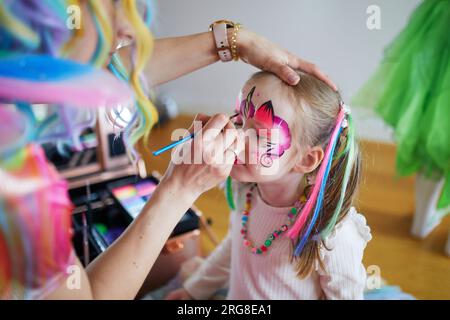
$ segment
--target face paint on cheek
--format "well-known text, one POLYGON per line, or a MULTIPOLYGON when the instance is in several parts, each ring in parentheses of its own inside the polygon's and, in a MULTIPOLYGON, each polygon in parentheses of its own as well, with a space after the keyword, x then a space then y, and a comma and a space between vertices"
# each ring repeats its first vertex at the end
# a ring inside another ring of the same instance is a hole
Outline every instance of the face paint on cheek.
POLYGON ((273 105, 271 100, 267 101, 257 108, 256 108, 252 101, 253 94, 255 93, 256 87, 253 87, 249 92, 246 98, 241 101, 239 111, 244 120, 253 119, 264 128, 262 129, 258 129, 258 136, 263 137, 262 143, 265 143, 262 149, 266 151, 259 155, 258 156, 259 162, 266 167, 273 165, 273 157, 281 157, 285 151, 289 149, 291 145, 291 136, 289 126, 285 120, 275 115, 273 105), (263 133, 264 131, 268 133, 263 133))

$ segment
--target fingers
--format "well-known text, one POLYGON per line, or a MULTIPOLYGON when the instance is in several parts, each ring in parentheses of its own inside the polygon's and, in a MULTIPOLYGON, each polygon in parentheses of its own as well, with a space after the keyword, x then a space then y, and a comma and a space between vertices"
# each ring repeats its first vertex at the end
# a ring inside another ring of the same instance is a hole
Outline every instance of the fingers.
POLYGON ((176 292, 173 291, 171 292, 165 296, 164 300, 178 300, 178 298, 176 292))
POLYGON ((279 63, 276 68, 275 72, 282 80, 291 85, 295 85, 300 81, 300 77, 296 71, 286 64, 279 63))
POLYGON ((203 134, 205 141, 211 141, 217 137, 226 127, 230 128, 234 128, 234 126, 230 121, 229 117, 225 114, 220 113, 213 116, 210 119, 204 126, 203 130, 203 134))
POLYGON ((292 68, 303 71, 314 76, 323 81, 331 88, 335 91, 339 90, 338 89, 336 85, 332 82, 330 78, 326 75, 314 64, 293 56, 293 57, 289 62, 289 64, 292 68))
POLYGON ((224 127, 224 131, 215 138, 216 141, 224 141, 223 151, 224 150, 228 148, 235 142, 238 135, 237 131, 234 126, 231 122, 228 122, 226 126, 224 127))
POLYGON ((193 133, 195 128, 194 129, 194 124, 196 121, 200 121, 202 124, 202 126, 210 120, 211 116, 206 115, 201 113, 198 113, 195 117, 191 125, 188 129, 189 132, 192 133, 193 133))
POLYGON ((208 122, 210 119, 212 117, 205 114, 201 113, 197 113, 197 114, 194 119, 194 121, 202 121, 200 122, 205 123, 208 122))
POLYGON ((225 151, 225 164, 234 164, 236 160, 241 153, 245 148, 245 135, 242 130, 237 131, 237 136, 236 138, 233 142, 225 151))

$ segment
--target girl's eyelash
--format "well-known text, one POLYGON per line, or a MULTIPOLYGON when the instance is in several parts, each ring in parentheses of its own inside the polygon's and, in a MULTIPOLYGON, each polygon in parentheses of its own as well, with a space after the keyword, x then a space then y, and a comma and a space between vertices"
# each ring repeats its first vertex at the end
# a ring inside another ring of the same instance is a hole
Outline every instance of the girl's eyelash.
POLYGON ((237 127, 241 128, 243 126, 243 122, 241 118, 240 120, 238 116, 237 118, 232 119, 232 123, 237 127))

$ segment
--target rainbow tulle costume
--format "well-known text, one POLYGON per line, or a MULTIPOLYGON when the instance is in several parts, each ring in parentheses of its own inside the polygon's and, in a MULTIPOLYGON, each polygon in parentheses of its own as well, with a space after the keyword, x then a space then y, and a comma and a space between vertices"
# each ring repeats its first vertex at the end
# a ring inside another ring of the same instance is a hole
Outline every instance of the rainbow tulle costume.
POLYGON ((74 263, 74 258, 71 241, 71 216, 73 207, 67 193, 67 182, 61 179, 55 169, 47 163, 44 153, 40 147, 31 144, 18 153, 14 159, 9 159, 10 164, 0 168, 2 193, 7 196, 0 197, 0 299, 30 299, 41 298, 60 285, 60 277, 66 274, 68 266, 74 263))
POLYGON ((384 59, 375 73, 353 99, 353 105, 374 107, 376 111, 388 124, 394 128, 398 149, 396 163, 397 170, 400 175, 409 175, 417 172, 421 172, 431 178, 439 178, 443 176, 445 180, 444 185, 438 204, 438 209, 450 206, 450 42, 450 0, 425 0, 413 13, 408 24, 386 50, 384 59))

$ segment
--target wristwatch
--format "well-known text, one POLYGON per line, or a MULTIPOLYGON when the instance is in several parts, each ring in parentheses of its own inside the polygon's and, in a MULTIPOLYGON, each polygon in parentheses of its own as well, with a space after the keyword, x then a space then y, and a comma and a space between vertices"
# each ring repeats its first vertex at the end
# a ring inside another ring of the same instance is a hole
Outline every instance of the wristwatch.
POLYGON ((217 52, 221 61, 223 62, 227 62, 231 61, 233 57, 228 39, 227 29, 233 28, 235 27, 235 23, 231 21, 227 20, 217 20, 210 25, 210 29, 213 33, 216 45, 217 52))

